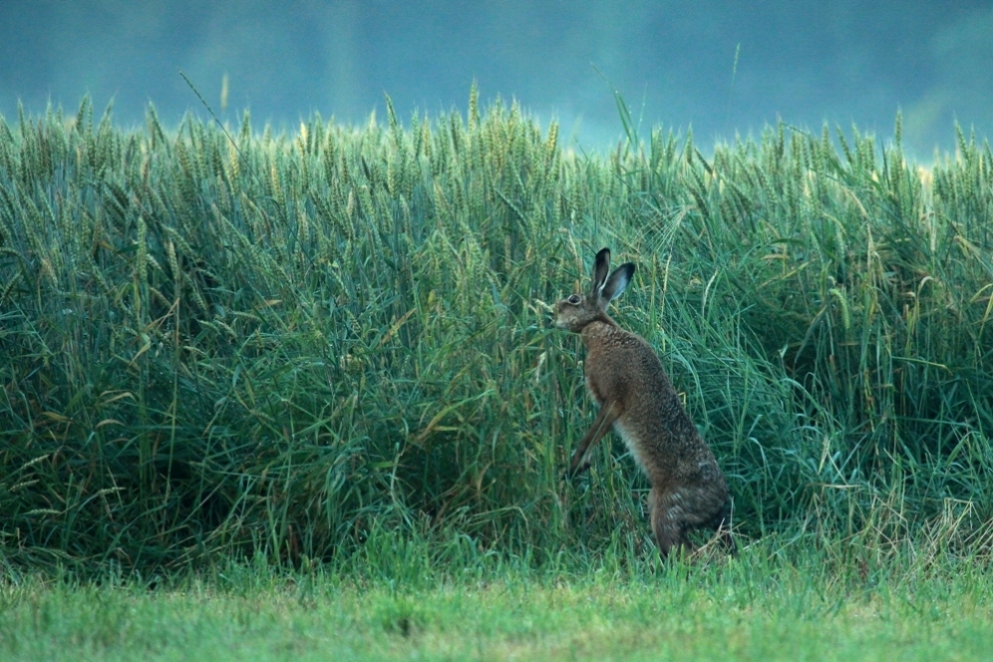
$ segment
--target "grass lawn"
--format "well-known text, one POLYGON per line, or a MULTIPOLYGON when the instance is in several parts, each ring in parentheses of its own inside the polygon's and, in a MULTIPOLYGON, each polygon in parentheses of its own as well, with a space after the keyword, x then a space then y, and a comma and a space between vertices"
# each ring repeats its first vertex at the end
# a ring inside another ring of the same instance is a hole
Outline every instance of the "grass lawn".
POLYGON ((107 581, 99 585, 31 576, 4 583, 0 595, 0 660, 271 659, 519 659, 558 660, 562 659, 919 660, 989 659, 993 646, 993 593, 989 573, 972 563, 898 569, 892 564, 873 569, 870 564, 832 570, 831 563, 810 559, 799 564, 758 558, 748 552, 726 566, 644 568, 622 572, 602 570, 537 574, 529 570, 465 571, 464 577, 425 578, 407 582, 318 571, 307 574, 288 574, 237 566, 205 576, 177 577, 154 589, 137 582, 107 581))

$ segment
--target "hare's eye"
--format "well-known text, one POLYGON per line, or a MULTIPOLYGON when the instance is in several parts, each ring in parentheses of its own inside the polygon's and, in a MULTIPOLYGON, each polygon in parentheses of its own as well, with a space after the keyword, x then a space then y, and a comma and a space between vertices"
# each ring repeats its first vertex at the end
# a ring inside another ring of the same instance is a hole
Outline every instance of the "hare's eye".
POLYGON ((570 304, 577 305, 579 304, 581 300, 579 296, 575 294, 572 295, 568 297, 568 301, 570 304))

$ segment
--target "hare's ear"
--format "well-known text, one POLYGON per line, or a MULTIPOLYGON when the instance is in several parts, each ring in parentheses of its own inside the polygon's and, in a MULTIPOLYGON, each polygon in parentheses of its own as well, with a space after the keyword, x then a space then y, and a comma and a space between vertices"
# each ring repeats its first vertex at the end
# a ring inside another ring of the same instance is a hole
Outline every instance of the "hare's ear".
POLYGON ((635 270, 635 265, 632 263, 625 263, 616 269, 610 276, 603 287, 600 297, 600 306, 605 310, 610 301, 618 297, 623 293, 630 282, 635 270))
POLYGON ((596 255, 593 275, 591 295, 595 298, 599 296, 605 284, 609 270, 610 256, 610 252, 609 248, 603 248, 596 255))

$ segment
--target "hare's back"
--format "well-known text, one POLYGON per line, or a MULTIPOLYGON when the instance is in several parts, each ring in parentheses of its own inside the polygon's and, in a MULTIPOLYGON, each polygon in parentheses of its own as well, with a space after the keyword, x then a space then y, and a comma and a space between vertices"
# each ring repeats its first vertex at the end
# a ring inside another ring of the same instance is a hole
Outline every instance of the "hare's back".
POLYGON ((674 395, 673 388, 658 356, 648 343, 640 336, 615 327, 598 337, 594 337, 595 342, 590 343, 586 364, 586 369, 588 385, 601 404, 607 400, 642 400, 667 401, 674 395))

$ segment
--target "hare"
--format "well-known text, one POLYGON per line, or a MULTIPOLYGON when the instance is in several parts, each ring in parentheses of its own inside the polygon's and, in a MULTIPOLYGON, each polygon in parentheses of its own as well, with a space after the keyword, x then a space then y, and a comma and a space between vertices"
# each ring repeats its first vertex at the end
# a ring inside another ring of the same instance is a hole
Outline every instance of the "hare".
POLYGON ((585 295, 573 294, 555 304, 553 325, 557 328, 580 334, 586 348, 585 375, 587 388, 600 406, 596 420, 571 457, 568 474, 574 476, 589 468, 591 452, 612 425, 652 484, 649 500, 652 529, 663 560, 676 545, 690 552, 695 548, 685 535, 691 529, 702 527, 720 530, 723 546, 733 555, 736 547, 730 531, 731 505, 726 480, 712 452, 700 435, 681 403, 657 355, 643 338, 622 328, 606 314, 609 303, 624 292, 636 270, 633 263, 622 264, 608 278, 610 250, 605 247, 596 254, 591 290, 585 295))

